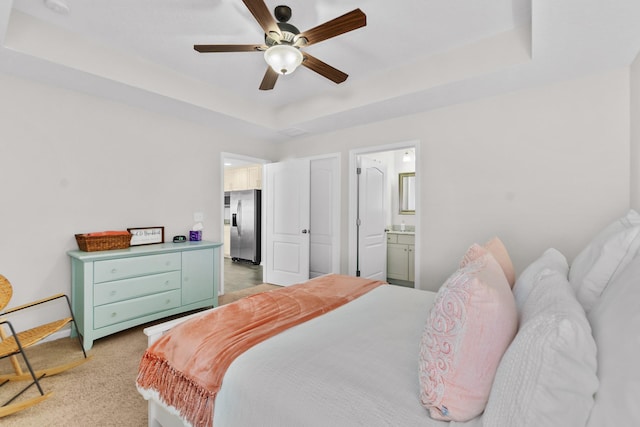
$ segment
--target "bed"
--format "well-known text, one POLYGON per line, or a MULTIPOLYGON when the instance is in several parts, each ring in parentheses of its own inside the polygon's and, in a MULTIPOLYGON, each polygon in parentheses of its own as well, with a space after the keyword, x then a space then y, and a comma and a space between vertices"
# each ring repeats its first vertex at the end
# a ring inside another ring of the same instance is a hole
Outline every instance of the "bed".
MULTIPOLYGON (((261 339, 242 351, 224 368, 208 422, 194 418, 183 410, 194 402, 194 395, 181 391, 173 395, 190 396, 169 404, 161 393, 163 379, 147 378, 143 361, 136 385, 149 404, 149 426, 211 425, 216 426, 465 426, 613 426, 640 425, 640 412, 635 405, 640 393, 640 369, 634 361, 640 351, 640 255, 640 215, 631 210, 597 234, 570 265, 562 253, 549 247, 516 278, 505 248, 496 238, 484 245, 473 244, 462 257, 460 268, 435 292, 417 290, 380 283, 370 284, 360 294, 261 339)), ((145 329, 149 342, 146 358, 162 343, 182 335, 192 323, 220 313, 224 306, 145 329)), ((297 286, 306 289, 355 279, 333 274, 297 286)))

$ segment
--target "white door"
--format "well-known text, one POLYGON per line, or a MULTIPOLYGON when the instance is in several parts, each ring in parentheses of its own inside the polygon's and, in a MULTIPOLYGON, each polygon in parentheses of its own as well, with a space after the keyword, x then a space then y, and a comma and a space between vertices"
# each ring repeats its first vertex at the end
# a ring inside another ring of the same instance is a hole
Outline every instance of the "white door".
POLYGON ((264 188, 265 200, 264 211, 265 217, 265 236, 266 240, 265 251, 265 279, 267 283, 287 286, 309 280, 309 235, 310 173, 308 160, 294 160, 284 162, 265 165, 265 184, 264 188))
POLYGON ((310 184, 311 188, 310 215, 310 278, 332 273, 339 273, 340 256, 339 237, 339 206, 340 180, 338 158, 333 156, 328 158, 312 159, 310 163, 310 184))
POLYGON ((386 243, 385 219, 386 197, 386 168, 381 163, 360 156, 359 160, 358 189, 357 250, 357 276, 386 281, 386 243))

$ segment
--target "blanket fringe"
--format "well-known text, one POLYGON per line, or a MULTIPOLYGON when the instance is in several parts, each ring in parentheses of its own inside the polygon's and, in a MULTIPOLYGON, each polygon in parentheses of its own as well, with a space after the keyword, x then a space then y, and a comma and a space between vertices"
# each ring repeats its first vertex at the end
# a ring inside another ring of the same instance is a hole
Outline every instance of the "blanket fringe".
POLYGON ((197 384, 172 367, 165 361, 153 355, 146 351, 142 358, 136 382, 139 388, 147 389, 152 388, 156 390, 163 403, 179 409, 180 416, 186 419, 195 427, 212 427, 212 419, 215 396, 219 390, 210 391, 197 384))

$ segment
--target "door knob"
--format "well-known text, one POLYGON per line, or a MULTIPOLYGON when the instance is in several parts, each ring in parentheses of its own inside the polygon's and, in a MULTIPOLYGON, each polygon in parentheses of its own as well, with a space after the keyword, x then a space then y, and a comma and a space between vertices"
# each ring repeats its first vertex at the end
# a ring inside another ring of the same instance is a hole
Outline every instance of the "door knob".
POLYGON ((303 233, 301 234, 306 234, 310 232, 309 230, 305 229, 304 228, 301 232, 303 233))

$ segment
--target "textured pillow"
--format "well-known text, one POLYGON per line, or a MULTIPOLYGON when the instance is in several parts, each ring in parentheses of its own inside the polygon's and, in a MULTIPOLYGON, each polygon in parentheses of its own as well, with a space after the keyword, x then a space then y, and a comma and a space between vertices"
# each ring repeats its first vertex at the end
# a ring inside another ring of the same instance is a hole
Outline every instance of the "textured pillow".
POLYGON ((465 254, 459 264, 459 268, 463 268, 474 261, 481 257, 485 255, 490 252, 486 248, 474 242, 467 250, 465 254))
POLYGON ((594 402, 593 396, 598 388, 598 380, 596 376, 596 346, 583 309, 577 300, 564 273, 551 272, 542 277, 532 289, 523 307, 519 331, 504 355, 497 370, 495 379, 483 418, 483 427, 497 427, 584 426, 594 402))
POLYGON ((469 249, 460 263, 460 267, 464 267, 468 263, 483 255, 488 251, 492 254, 501 267, 511 288, 513 288, 515 281, 515 273, 513 265, 505 246, 499 238, 494 237, 483 246, 474 243, 469 249))
POLYGON ((601 384, 596 394, 594 406, 588 423, 588 427, 613 426, 640 426, 640 407, 637 402, 640 395, 640 365, 638 361, 640 354, 640 311, 638 307, 640 300, 640 257, 636 257, 619 276, 612 281, 587 316, 591 323, 595 340, 598 347, 598 374, 601 384))
POLYGON ((430 412, 431 417, 437 419, 463 421, 471 419, 482 413, 487 401, 497 366, 505 350, 513 338, 517 329, 517 316, 513 295, 501 267, 489 252, 468 263, 453 274, 439 290, 426 322, 420 345, 419 377, 422 403, 430 412))
POLYGON ((573 261, 569 274, 569 280, 576 293, 578 299, 588 313, 608 283, 631 261, 640 247, 640 215, 631 209, 627 215, 617 220, 601 231, 573 261))
POLYGON ((559 273, 566 278, 569 270, 567 261, 564 255, 554 248, 549 248, 537 259, 524 269, 516 281, 513 290, 517 308, 520 313, 526 300, 534 286, 539 282, 541 278, 554 272, 559 273))

